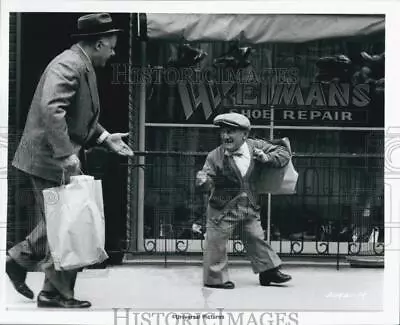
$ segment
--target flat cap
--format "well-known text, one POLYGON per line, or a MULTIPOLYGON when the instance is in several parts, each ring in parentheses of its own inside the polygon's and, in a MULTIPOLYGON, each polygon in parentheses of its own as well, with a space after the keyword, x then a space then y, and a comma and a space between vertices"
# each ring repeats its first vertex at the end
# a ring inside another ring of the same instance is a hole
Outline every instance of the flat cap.
POLYGON ((221 114, 215 117, 213 123, 218 126, 229 126, 249 130, 251 126, 250 123, 249 119, 245 116, 241 114, 237 113, 224 113, 226 114, 221 114))

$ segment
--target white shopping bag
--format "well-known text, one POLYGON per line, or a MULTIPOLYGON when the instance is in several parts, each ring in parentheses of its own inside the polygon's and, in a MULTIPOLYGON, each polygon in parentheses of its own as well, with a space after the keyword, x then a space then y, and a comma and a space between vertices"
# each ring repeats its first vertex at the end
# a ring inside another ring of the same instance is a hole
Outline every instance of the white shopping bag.
POLYGON ((56 270, 69 270, 83 267, 102 262, 108 258, 104 248, 105 244, 105 229, 104 212, 101 181, 85 175, 73 176, 69 184, 58 187, 43 190, 46 222, 48 242, 56 270))
POLYGON ((280 195, 287 194, 295 194, 296 192, 296 188, 298 177, 298 173, 294 168, 292 161, 293 160, 290 160, 287 166, 284 167, 285 171, 284 175, 280 188, 270 194, 282 194, 280 195))
MULTIPOLYGON (((296 187, 298 178, 298 174, 293 165, 291 158, 288 164, 282 168, 275 168, 267 167, 263 169, 257 179, 256 186, 257 192, 261 194, 267 193, 274 194, 279 194, 283 195, 296 193, 296 187)), ((290 143, 288 138, 281 139, 284 141, 288 149, 291 151, 290 143)))

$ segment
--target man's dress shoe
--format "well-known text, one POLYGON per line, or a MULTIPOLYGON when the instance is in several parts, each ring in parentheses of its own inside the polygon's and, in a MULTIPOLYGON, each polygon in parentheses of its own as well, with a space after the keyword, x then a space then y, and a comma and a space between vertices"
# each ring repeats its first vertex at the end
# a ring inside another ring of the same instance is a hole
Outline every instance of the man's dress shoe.
POLYGON ((212 284, 214 285, 208 284, 203 285, 206 287, 212 288, 225 289, 234 289, 235 287, 234 283, 230 281, 228 281, 222 284, 212 284))
POLYGON ((70 298, 72 299, 66 299, 61 296, 58 294, 49 293, 44 291, 41 291, 38 296, 37 299, 37 306, 43 308, 87 308, 91 307, 91 303, 88 301, 81 301, 76 299, 70 298))
POLYGON ((280 272, 278 268, 273 268, 275 269, 268 270, 260 273, 259 275, 259 279, 260 285, 264 286, 268 286, 271 282, 276 283, 284 283, 289 281, 292 279, 291 276, 280 272))
POLYGON ((12 259, 10 256, 7 256, 6 265, 6 272, 14 287, 17 292, 29 299, 33 299, 34 298, 34 294, 31 289, 27 286, 25 282, 27 274, 26 270, 12 259))

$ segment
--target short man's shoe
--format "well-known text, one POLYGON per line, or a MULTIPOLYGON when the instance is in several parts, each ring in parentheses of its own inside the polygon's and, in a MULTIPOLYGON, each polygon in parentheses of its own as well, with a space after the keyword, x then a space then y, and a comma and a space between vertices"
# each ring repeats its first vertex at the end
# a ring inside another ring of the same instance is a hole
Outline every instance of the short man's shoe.
POLYGON ((205 287, 213 288, 224 289, 234 289, 235 287, 234 283, 230 281, 228 281, 222 284, 212 284, 214 285, 208 284, 204 284, 205 287))
POLYGON ((276 283, 284 283, 289 281, 293 278, 291 276, 283 273, 277 268, 273 268, 275 269, 268 270, 260 273, 259 275, 259 279, 260 285, 264 286, 268 286, 271 282, 276 283))
POLYGON ((7 256, 6 263, 6 272, 14 287, 17 292, 29 299, 33 299, 34 298, 34 294, 31 289, 27 286, 25 282, 27 274, 26 270, 12 259, 10 256, 7 256))
POLYGON ((61 296, 57 294, 50 293, 43 291, 41 291, 38 296, 37 299, 37 306, 43 308, 87 308, 91 307, 91 303, 88 301, 82 301, 71 298, 72 299, 66 299, 61 296))

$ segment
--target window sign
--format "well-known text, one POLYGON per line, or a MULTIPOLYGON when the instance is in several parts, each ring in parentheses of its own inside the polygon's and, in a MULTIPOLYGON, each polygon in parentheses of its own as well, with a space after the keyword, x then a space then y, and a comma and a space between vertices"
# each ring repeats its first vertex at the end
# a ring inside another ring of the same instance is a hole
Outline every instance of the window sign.
MULTIPOLYGON (((254 125, 269 125, 271 118, 271 108, 274 108, 274 125, 384 127, 384 118, 384 52, 373 55, 374 59, 365 51, 349 54, 345 53, 349 44, 343 41, 332 41, 328 45, 320 46, 314 44, 302 45, 259 45, 252 50, 253 54, 246 59, 246 64, 240 68, 232 66, 229 55, 225 65, 215 65, 221 58, 222 50, 216 51, 222 44, 201 43, 197 45, 203 55, 202 60, 191 66, 168 65, 160 66, 160 55, 155 64, 150 66, 151 71, 150 76, 154 76, 148 86, 147 123, 210 124, 217 114, 228 112, 237 112, 246 115, 254 125), (345 54, 332 54, 337 50, 345 54), (211 53, 206 55, 207 50, 211 53)), ((375 50, 370 45, 358 43, 358 49, 375 50)), ((375 51, 382 50, 376 44, 375 51)))

